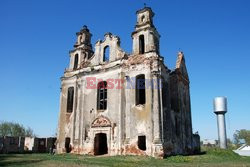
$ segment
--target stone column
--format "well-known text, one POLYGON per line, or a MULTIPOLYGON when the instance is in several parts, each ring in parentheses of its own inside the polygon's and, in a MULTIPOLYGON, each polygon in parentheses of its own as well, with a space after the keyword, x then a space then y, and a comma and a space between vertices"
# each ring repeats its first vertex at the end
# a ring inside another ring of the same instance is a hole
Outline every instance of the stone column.
POLYGON ((130 118, 131 100, 130 101, 131 95, 130 97, 131 89, 133 88, 129 89, 127 87, 128 83, 128 79, 130 79, 129 76, 126 76, 125 78, 126 80, 124 86, 125 84, 125 98, 126 102, 125 107, 125 119, 126 135, 125 144, 129 144, 130 138, 130 118))
POLYGON ((73 114, 73 120, 71 126, 71 137, 70 135, 71 141, 70 140, 71 144, 73 144, 75 139, 75 126, 77 107, 77 99, 78 95, 76 94, 78 94, 77 81, 76 79, 74 86, 74 93, 73 108, 73 112, 70 114, 73 114))
POLYGON ((158 84, 159 72, 152 72, 152 78, 153 86, 152 90, 153 98, 152 104, 154 106, 152 107, 153 113, 153 131, 154 138, 153 143, 156 144, 161 144, 162 140, 161 142, 160 127, 160 120, 161 122, 160 115, 161 110, 160 105, 160 97, 159 99, 160 94, 158 85, 155 84, 158 84))
POLYGON ((81 97, 81 81, 78 81, 76 85, 77 89, 76 90, 76 98, 77 96, 76 100, 75 117, 74 127, 75 125, 74 129, 75 130, 74 134, 75 132, 74 136, 74 140, 75 140, 79 141, 77 142, 79 146, 80 129, 80 125, 81 111, 81 100, 82 102, 81 97))
POLYGON ((163 89, 166 89, 164 88, 163 87, 163 78, 158 78, 160 79, 159 84, 160 84, 159 87, 159 92, 160 96, 159 94, 160 109, 160 122, 161 120, 160 125, 160 130, 162 142, 164 141, 164 134, 163 136, 164 132, 163 134, 164 128, 164 124, 163 126, 164 122, 164 119, 163 114, 164 110, 163 105, 163 92, 162 94, 163 89))
POLYGON ((85 107, 84 109, 85 103, 84 105, 85 101, 85 97, 84 94, 86 90, 86 84, 85 80, 81 80, 81 90, 82 88, 81 93, 81 103, 80 107, 81 111, 80 124, 80 129, 79 127, 80 131, 80 146, 83 146, 84 137, 85 133, 84 124, 84 111, 85 107))
POLYGON ((125 105, 124 101, 126 100, 125 97, 125 93, 124 88, 125 90, 125 86, 124 82, 122 85, 122 79, 125 82, 124 80, 126 79, 124 72, 120 72, 119 74, 118 72, 118 79, 121 79, 121 87, 123 87, 123 89, 118 89, 117 92, 120 96, 119 97, 119 114, 118 127, 117 131, 118 129, 118 134, 117 138, 118 148, 116 152, 117 152, 120 156, 122 152, 121 152, 123 144, 122 146, 122 144, 124 140, 124 136, 123 136, 125 128, 124 123, 125 122, 124 119, 125 114, 123 114, 127 111, 125 109, 125 105))
POLYGON ((63 125, 62 127, 63 122, 62 124, 63 121, 61 120, 65 119, 65 112, 63 112, 63 95, 65 91, 64 85, 62 83, 60 90, 60 103, 59 107, 60 105, 59 112, 60 110, 59 115, 58 127, 57 132, 57 139, 56 146, 58 153, 62 153, 62 149, 63 145, 62 143, 64 142, 64 134, 62 133, 63 125))
POLYGON ((153 153, 152 151, 154 157, 163 157, 164 155, 163 147, 162 143, 161 132, 160 134, 161 126, 161 114, 160 97, 160 91, 158 83, 158 78, 159 80, 160 75, 158 71, 153 71, 152 74, 152 82, 154 82, 152 90, 153 97, 152 106, 153 124, 153 148, 152 146, 153 151, 153 153))

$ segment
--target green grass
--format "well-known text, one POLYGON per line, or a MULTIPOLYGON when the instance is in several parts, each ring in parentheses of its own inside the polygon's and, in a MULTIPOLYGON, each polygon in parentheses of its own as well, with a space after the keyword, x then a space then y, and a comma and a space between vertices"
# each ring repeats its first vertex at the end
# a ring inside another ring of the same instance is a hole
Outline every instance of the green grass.
POLYGON ((175 167, 182 166, 190 166, 222 167, 245 167, 250 166, 250 157, 242 157, 229 150, 211 149, 207 149, 205 154, 200 155, 186 156, 173 156, 163 159, 156 159, 151 157, 141 156, 124 156, 102 157, 98 157, 82 155, 63 154, 61 155, 37 154, 0 154, 0 166, 34 166, 59 167, 63 167, 70 166, 74 167, 85 166, 108 166, 121 167, 140 166, 147 167, 160 166, 158 167, 167 166, 171 166, 175 167))

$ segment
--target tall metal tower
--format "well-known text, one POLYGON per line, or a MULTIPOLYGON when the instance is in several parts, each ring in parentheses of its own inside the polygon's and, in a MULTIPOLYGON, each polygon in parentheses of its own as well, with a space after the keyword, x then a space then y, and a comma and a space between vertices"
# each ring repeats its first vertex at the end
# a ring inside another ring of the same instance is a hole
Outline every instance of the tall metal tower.
POLYGON ((220 148, 225 149, 227 148, 227 142, 226 129, 225 118, 225 114, 227 111, 227 101, 226 97, 215 97, 213 102, 214 108, 214 112, 217 116, 218 135, 220 148))

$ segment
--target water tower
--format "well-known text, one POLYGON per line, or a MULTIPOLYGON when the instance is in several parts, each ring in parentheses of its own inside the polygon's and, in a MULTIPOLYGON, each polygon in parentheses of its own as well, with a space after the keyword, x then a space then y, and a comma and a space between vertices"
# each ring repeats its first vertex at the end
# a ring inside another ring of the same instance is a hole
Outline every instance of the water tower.
POLYGON ((213 102, 214 108, 214 112, 217 116, 218 135, 219 140, 219 144, 220 148, 225 149, 227 148, 227 142, 226 129, 225 118, 225 114, 227 111, 227 101, 226 97, 215 97, 213 102))

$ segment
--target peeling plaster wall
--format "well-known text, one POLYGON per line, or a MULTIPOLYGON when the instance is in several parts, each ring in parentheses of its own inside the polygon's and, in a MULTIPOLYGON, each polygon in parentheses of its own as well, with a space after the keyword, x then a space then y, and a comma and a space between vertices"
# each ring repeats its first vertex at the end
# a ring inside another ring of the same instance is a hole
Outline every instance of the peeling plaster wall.
MULTIPOLYGON (((198 151, 199 135, 193 138, 192 129, 190 98, 189 81, 183 53, 178 53, 176 68, 172 71, 167 68, 164 64, 164 60, 159 53, 159 40, 160 36, 153 24, 152 18, 154 14, 150 8, 146 7, 137 12, 137 22, 135 31, 132 33, 133 45, 133 54, 126 54, 120 47, 120 41, 119 37, 106 32, 103 42, 100 40, 95 43, 95 51, 92 51, 90 40, 86 41, 79 41, 80 37, 74 46, 74 50, 70 51, 70 66, 65 71, 61 81, 60 109, 58 126, 57 149, 58 153, 62 153, 66 152, 65 138, 70 138, 70 145, 71 153, 94 155, 95 136, 99 133, 106 133, 108 151, 108 155, 147 155, 157 157, 163 157, 164 155, 181 154, 191 154, 198 151), (97 110, 97 89, 93 89, 87 88, 89 77, 97 80, 93 82, 96 86, 99 79, 108 82, 109 79, 125 81, 120 85, 124 88, 117 89, 118 83, 113 82, 115 87, 112 89, 107 89, 107 109, 103 110, 97 110), (152 79, 156 80, 161 79, 163 87, 157 88, 153 86, 149 87, 145 90, 146 98, 145 104, 141 105, 136 105, 136 91, 134 87, 128 86, 130 78, 134 78, 140 74, 145 74, 145 79, 149 79, 152 84, 152 79), (67 113, 67 95, 69 86, 74 88, 74 100, 72 113, 67 113), (145 41, 145 50, 144 54, 139 54, 139 36, 143 34, 145 41), (138 136, 146 136, 146 150, 139 149, 138 144, 138 136), (103 61, 104 49, 108 45, 110 48, 109 61, 103 61), (80 56, 77 69, 73 69, 75 53, 80 56)), ((85 25, 77 35, 86 35, 90 38, 91 34, 85 25)))
MULTIPOLYGON (((145 154, 151 155, 152 149, 151 147, 153 138, 152 135, 152 117, 151 112, 152 92, 151 88, 146 90, 146 102, 145 106, 135 106, 135 89, 124 89, 127 87, 125 83, 123 89, 108 89, 107 98, 108 103, 106 111, 100 111, 96 110, 97 106, 97 89, 87 89, 86 77, 94 77, 98 79, 106 80, 111 78, 114 79, 124 79, 125 76, 135 77, 140 74, 145 74, 145 78, 150 78, 150 68, 145 65, 140 65, 133 70, 124 70, 120 68, 116 68, 108 71, 101 71, 88 75, 82 76, 77 80, 73 77, 63 82, 61 105, 61 111, 60 120, 60 125, 59 140, 59 147, 64 147, 64 137, 70 137, 72 141, 72 145, 74 149, 72 152, 88 154, 93 154, 94 137, 97 132, 102 132, 107 133, 109 143, 108 144, 110 155, 123 154, 122 150, 126 150, 123 143, 125 138, 129 138, 129 142, 133 147, 137 147, 138 134, 147 136, 147 150, 145 154), (76 89, 74 103, 76 104, 72 113, 66 113, 67 93, 67 89, 72 86, 76 89), (112 128, 91 128, 91 124, 94 119, 100 116, 108 117, 112 124, 112 128), (128 106, 130 121, 128 125, 126 122, 123 118, 128 116, 124 113, 128 106), (121 102, 130 100, 129 105, 121 102), (126 135, 126 130, 130 132, 126 135)), ((138 149, 135 151, 129 148, 127 151, 128 154, 134 154, 138 149)), ((58 149, 62 152, 66 150, 58 149)))
POLYGON ((61 107, 61 111, 59 124, 58 143, 58 153, 65 152, 65 138, 70 136, 71 140, 72 152, 83 154, 94 154, 94 138, 96 133, 103 133, 107 134, 108 154, 111 155, 127 155, 125 154, 160 156, 174 154, 186 154, 192 152, 192 130, 190 109, 189 88, 182 83, 178 81, 177 76, 173 75, 169 79, 169 71, 163 66, 159 68, 162 79, 168 84, 164 88, 167 93, 166 101, 163 107, 161 90, 158 91, 159 100, 154 102, 154 88, 146 89, 146 101, 145 105, 135 106, 135 89, 127 89, 126 76, 135 77, 140 74, 144 74, 145 78, 152 79, 152 69, 157 70, 156 67, 160 66, 157 56, 153 54, 145 55, 145 59, 137 59, 135 55, 131 55, 128 59, 114 61, 113 65, 103 65, 95 66, 93 70, 88 71, 88 68, 80 70, 76 73, 67 74, 67 77, 62 78, 61 107), (101 111, 97 110, 97 89, 87 89, 87 77, 92 77, 106 81, 109 79, 124 79, 123 89, 107 89, 107 99, 108 103, 107 110, 101 111), (70 86, 75 88, 74 101, 73 113, 66 113, 67 97, 67 90, 70 86), (111 123, 111 127, 91 127, 92 121, 101 116, 108 118, 111 123), (146 151, 139 150, 137 145, 138 138, 141 134, 146 136, 146 151), (177 106, 171 110, 171 105, 170 97, 172 96, 177 106), (155 134, 160 132, 160 143, 155 143, 155 134), (160 113, 152 107, 155 103, 159 103, 159 109, 160 113), (176 134, 177 122, 178 120, 179 135, 176 134), (159 116, 158 123, 154 120, 159 116), (157 125, 159 130, 154 130, 157 125), (133 64, 129 62, 133 58, 133 64))

